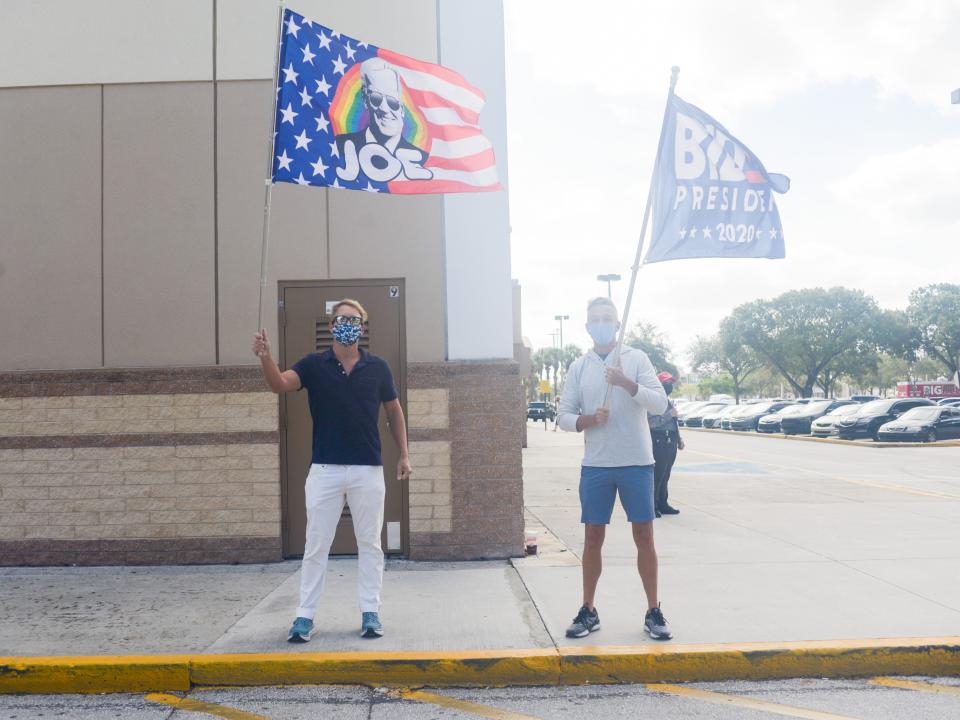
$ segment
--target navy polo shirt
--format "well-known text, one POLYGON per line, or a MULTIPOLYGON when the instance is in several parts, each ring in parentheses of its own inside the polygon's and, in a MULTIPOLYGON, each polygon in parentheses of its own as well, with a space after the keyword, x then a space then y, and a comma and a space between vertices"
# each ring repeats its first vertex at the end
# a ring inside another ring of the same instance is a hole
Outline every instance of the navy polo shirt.
POLYGON ((292 368, 300 378, 302 388, 307 388, 310 411, 313 421, 312 464, 382 466, 382 460, 378 424, 380 404, 396 399, 398 395, 389 366, 384 360, 361 349, 361 357, 348 376, 332 350, 308 355, 296 363, 292 368))

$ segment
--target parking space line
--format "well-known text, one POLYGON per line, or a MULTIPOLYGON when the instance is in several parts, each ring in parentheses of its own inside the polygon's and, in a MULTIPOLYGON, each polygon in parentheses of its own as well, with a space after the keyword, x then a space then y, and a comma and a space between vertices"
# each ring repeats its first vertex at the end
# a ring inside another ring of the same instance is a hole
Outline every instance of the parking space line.
POLYGON ((458 710, 493 720, 541 720, 540 718, 467 701, 461 700, 438 694, 422 691, 399 691, 392 694, 403 699, 432 704, 447 708, 458 710))
MULTIPOLYGON (((928 490, 924 490, 898 485, 893 485, 865 480, 860 480, 808 468, 804 468, 803 472, 819 475, 833 480, 837 480, 851 484, 866 486, 890 491, 951 500, 960 500, 960 495, 928 490)), ((691 452, 703 455, 743 462, 744 459, 711 452, 692 450, 691 452)), ((793 467, 757 460, 754 464, 787 470, 797 470, 793 467)))
POLYGON ((152 693, 145 696, 147 701, 168 705, 176 709, 191 712, 204 713, 228 720, 270 720, 270 718, 241 710, 220 705, 164 693, 152 693))
POLYGON ((933 683, 927 682, 904 680, 899 678, 885 677, 878 677, 868 681, 872 684, 885 687, 905 689, 926 692, 945 694, 955 696, 960 696, 960 687, 956 686, 941 685, 933 683))
POLYGON ((934 491, 923 490, 902 486, 855 479, 839 476, 830 476, 836 479, 849 483, 893 491, 923 496, 954 500, 960 500, 960 495, 953 494, 934 491))
POLYGON ((747 708, 783 716, 813 720, 858 720, 850 716, 841 715, 781 704, 762 701, 747 697, 698 689, 690 687, 667 684, 647 684, 646 687, 653 692, 664 693, 694 698, 719 705, 747 708))

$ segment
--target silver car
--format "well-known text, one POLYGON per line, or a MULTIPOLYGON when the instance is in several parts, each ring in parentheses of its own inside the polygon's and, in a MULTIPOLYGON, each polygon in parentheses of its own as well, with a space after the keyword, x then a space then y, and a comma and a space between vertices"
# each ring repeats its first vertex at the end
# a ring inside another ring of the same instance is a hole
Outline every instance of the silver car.
POLYGON ((856 413, 862 405, 860 403, 841 406, 813 421, 811 425, 811 435, 819 437, 837 436, 837 425, 842 418, 856 413))

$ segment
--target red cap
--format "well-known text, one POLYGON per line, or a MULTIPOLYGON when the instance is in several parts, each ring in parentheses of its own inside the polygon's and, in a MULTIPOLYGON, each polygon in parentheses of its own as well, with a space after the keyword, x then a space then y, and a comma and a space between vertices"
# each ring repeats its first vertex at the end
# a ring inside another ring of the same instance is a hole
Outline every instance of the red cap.
POLYGON ((669 382, 673 383, 675 380, 674 376, 670 373, 666 371, 657 374, 657 379, 662 383, 669 382))

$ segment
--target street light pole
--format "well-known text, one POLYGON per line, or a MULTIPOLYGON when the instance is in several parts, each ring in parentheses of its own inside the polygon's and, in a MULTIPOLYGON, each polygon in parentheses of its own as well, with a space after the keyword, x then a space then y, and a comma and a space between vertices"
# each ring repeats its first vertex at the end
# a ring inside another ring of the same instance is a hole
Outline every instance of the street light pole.
POLYGON ((557 338, 559 334, 558 332, 551 332, 553 333, 548 333, 552 338, 552 343, 553 347, 556 347, 557 339, 557 338))
POLYGON ((569 315, 557 315, 553 318, 559 322, 559 346, 562 351, 563 348, 563 337, 562 333, 563 329, 563 321, 570 319, 569 315))
POLYGON ((606 282, 608 289, 608 298, 612 299, 611 285, 611 281, 617 281, 621 280, 621 275, 617 274, 602 274, 597 276, 597 279, 602 282, 606 282))

